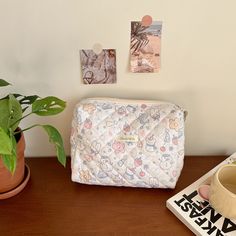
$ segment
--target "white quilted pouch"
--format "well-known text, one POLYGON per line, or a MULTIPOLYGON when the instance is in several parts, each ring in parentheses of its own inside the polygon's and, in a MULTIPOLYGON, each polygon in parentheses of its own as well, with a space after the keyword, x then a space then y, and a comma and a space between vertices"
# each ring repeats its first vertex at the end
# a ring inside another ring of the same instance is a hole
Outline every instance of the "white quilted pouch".
POLYGON ((72 122, 71 143, 71 157, 72 181, 87 184, 154 188, 174 188, 182 170, 184 158, 184 110, 177 105, 171 103, 155 101, 141 100, 131 100, 107 98, 88 98, 79 102, 75 108, 72 122))

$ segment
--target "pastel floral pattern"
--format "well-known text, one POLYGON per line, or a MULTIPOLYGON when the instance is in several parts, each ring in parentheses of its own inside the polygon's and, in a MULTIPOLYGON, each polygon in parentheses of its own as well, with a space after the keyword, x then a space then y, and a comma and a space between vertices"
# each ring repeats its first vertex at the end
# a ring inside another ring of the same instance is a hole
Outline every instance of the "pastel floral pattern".
POLYGON ((92 114, 96 109, 96 108, 92 103, 88 103, 83 105, 83 110, 89 113, 90 114, 92 114))
POLYGON ((169 120, 170 124, 169 125, 170 129, 175 129, 177 132, 179 125, 179 123, 177 118, 173 119, 171 119, 169 120))
POLYGON ((87 119, 86 119, 84 123, 84 128, 89 129, 91 129, 92 125, 92 124, 91 120, 87 119))
POLYGON ((181 172, 183 166, 184 152, 184 110, 175 104, 155 101, 143 101, 99 98, 83 99, 75 108, 72 123, 71 142, 72 180, 76 182, 88 184, 109 185, 136 187, 159 188, 174 188, 181 172))
POLYGON ((125 144, 124 143, 119 141, 115 141, 112 146, 112 147, 114 150, 115 154, 122 153, 124 153, 125 149, 125 144))

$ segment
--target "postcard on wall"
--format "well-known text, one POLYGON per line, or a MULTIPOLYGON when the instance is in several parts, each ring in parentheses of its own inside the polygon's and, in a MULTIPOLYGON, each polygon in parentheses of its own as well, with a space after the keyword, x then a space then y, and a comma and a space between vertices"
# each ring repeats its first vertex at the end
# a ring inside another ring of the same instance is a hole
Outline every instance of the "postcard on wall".
POLYGON ((153 21, 150 26, 144 26, 141 21, 132 21, 131 24, 131 31, 130 54, 130 68, 131 72, 140 73, 147 73, 158 72, 160 68, 160 57, 161 39, 162 21, 153 21))
POLYGON ((84 84, 111 84, 116 83, 116 53, 115 49, 104 49, 100 52, 102 53, 97 54, 92 50, 80 50, 80 54, 82 73, 82 79, 84 84))

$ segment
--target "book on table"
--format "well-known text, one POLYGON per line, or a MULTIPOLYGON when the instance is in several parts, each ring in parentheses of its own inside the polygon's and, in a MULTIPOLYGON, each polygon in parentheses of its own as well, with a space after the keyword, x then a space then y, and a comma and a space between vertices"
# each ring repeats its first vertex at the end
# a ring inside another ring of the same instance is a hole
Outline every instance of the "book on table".
MULTIPOLYGON (((167 200, 166 205, 169 210, 191 230, 194 234, 204 236, 204 235, 217 236, 236 236, 236 220, 229 219, 224 217, 218 213, 210 206, 209 202, 205 200, 198 194, 198 190, 199 186, 209 183, 211 177, 221 165, 228 164, 236 161, 236 153, 235 153, 229 157, 211 170, 196 181, 184 189, 167 200)), ((236 207, 235 205, 231 207, 236 207)))

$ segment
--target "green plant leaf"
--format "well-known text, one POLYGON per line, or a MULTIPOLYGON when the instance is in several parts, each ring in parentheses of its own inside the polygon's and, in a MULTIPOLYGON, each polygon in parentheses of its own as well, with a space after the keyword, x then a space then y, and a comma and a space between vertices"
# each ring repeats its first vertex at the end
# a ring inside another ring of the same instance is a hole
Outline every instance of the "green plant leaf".
POLYGON ((16 166, 16 161, 13 161, 17 159, 16 158, 14 155, 2 155, 1 157, 4 164, 7 169, 13 174, 15 172, 16 166))
MULTIPOLYGON (((15 94, 11 94, 16 98, 17 98, 21 105, 22 104, 31 104, 38 98, 40 97, 37 95, 24 96, 24 95, 13 93, 15 94)), ((4 96, 4 100, 6 98, 9 98, 9 96, 8 94, 5 98, 4 96)))
MULTIPOLYGON (((11 94, 14 95, 15 98, 17 98, 23 95, 17 94, 11 94)), ((6 96, 0 99, 9 99, 9 95, 6 96)))
POLYGON ((21 106, 19 102, 15 97, 14 97, 15 96, 10 94, 9 97, 9 104, 10 118, 9 123, 10 121, 10 126, 13 132, 16 128, 17 128, 20 122, 20 120, 22 117, 22 110, 21 106))
POLYGON ((8 94, 8 98, 0 100, 0 126, 7 132, 9 128, 11 128, 13 132, 18 126, 22 115, 22 109, 20 104, 14 95, 10 94, 9 96, 8 94))
POLYGON ((25 97, 23 95, 14 93, 15 94, 11 94, 16 98, 21 97, 25 97))
POLYGON ((9 99, 4 99, 0 100, 0 125, 4 130, 6 132, 8 131, 9 125, 10 116, 9 105, 9 99))
POLYGON ((0 154, 3 155, 11 155, 12 153, 13 146, 12 143, 11 139, 8 135, 1 126, 0 129, 0 154))
POLYGON ((27 107, 22 108, 22 113, 24 113, 29 107, 30 106, 25 106, 27 107))
POLYGON ((20 103, 22 107, 22 113, 23 113, 29 108, 31 104, 39 98, 39 96, 35 95, 28 96, 24 96, 20 95, 24 98, 19 99, 21 100, 18 99, 18 100, 20 103))
POLYGON ((66 157, 64 149, 63 141, 61 136, 57 129, 54 127, 50 125, 42 125, 42 126, 47 133, 49 137, 49 141, 55 145, 57 156, 58 161, 64 166, 66 165, 66 157))
POLYGON ((14 137, 15 136, 11 136, 11 143, 13 148, 12 149, 12 154, 3 154, 1 155, 2 157, 3 162, 6 168, 13 174, 14 174, 16 167, 17 162, 16 145, 16 141, 14 137))
POLYGON ((32 105, 32 113, 34 113, 41 116, 46 116, 55 115, 61 112, 65 109, 66 103, 65 101, 59 99, 59 98, 51 96, 48 97, 34 101, 32 105))
POLYGON ((2 79, 0 79, 0 87, 11 85, 11 84, 6 81, 2 79))
POLYGON ((29 96, 23 96, 23 98, 19 100, 20 104, 25 105, 23 104, 30 105, 31 104, 39 98, 40 97, 36 95, 33 95, 29 96))

